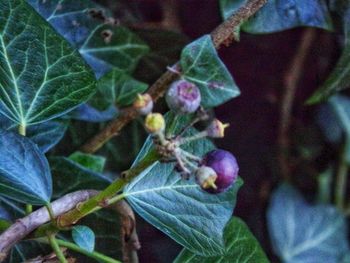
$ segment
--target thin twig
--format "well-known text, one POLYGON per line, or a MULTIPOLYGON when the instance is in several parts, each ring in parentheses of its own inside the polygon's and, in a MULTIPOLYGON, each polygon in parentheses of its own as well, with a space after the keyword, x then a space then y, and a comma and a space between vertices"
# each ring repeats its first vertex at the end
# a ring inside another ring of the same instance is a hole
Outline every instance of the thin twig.
POLYGON ((316 35, 316 32, 314 28, 307 28, 303 33, 302 38, 295 54, 291 63, 290 69, 286 72, 284 80, 284 93, 281 101, 280 122, 278 136, 278 144, 279 148, 278 157, 282 176, 284 180, 289 180, 289 168, 288 161, 289 139, 288 132, 290 125, 292 113, 292 108, 296 90, 299 81, 302 73, 303 66, 304 64, 312 43, 316 35))

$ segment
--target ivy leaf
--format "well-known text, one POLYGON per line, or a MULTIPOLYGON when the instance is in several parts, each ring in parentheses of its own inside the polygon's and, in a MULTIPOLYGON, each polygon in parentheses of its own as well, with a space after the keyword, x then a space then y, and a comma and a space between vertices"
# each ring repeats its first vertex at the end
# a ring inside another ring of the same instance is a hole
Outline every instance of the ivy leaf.
POLYGON ((83 121, 95 123, 104 122, 108 121, 116 117, 118 113, 118 111, 115 106, 111 106, 105 110, 101 111, 98 110, 86 103, 77 108, 77 109, 70 114, 69 117, 73 119, 83 121))
MULTIPOLYGON (((182 180, 180 176, 174 169, 174 165, 157 162, 143 172, 134 180, 124 188, 123 194, 131 205, 140 216, 189 250, 197 254, 210 256, 217 255, 223 252, 223 229, 230 218, 236 201, 236 195, 239 188, 242 184, 241 178, 226 192, 215 195, 209 194, 204 191, 195 183, 194 179, 188 180, 182 180)), ((208 140, 201 140, 189 144, 186 149, 200 156, 214 148, 213 144, 208 140)), ((152 145, 150 138, 146 142, 137 159, 147 154, 152 145)))
POLYGON ((77 151, 69 156, 69 159, 81 165, 94 172, 98 173, 102 173, 105 165, 106 159, 105 157, 91 154, 88 154, 77 151))
POLYGON ((2 113, 15 122, 24 126, 41 123, 64 114, 88 99, 95 90, 95 83, 93 74, 77 52, 71 49, 69 43, 55 32, 53 28, 35 12, 31 6, 24 1, 16 0, 12 1, 1 1, 0 6, 0 89, 1 109, 2 113))
POLYGON ((314 104, 322 102, 327 100, 331 96, 336 93, 342 90, 349 88, 350 74, 350 54, 349 56, 350 48, 350 43, 349 39, 350 27, 349 29, 350 21, 350 2, 342 0, 331 0, 329 4, 331 11, 338 15, 342 21, 343 30, 345 37, 345 45, 341 55, 336 65, 326 80, 321 87, 317 89, 307 101, 306 104, 314 104))
POLYGON ((92 106, 100 110, 105 110, 109 107, 116 104, 121 107, 126 106, 132 103, 138 93, 143 93, 147 89, 148 85, 144 83, 138 81, 133 78, 122 71, 118 69, 114 69, 98 80, 97 86, 98 88, 97 93, 89 102, 92 106))
POLYGON ((324 83, 320 88, 315 91, 312 95, 306 102, 308 104, 314 104, 322 102, 328 99, 332 95, 342 90, 346 89, 350 87, 349 83, 350 81, 350 41, 348 41, 344 49, 340 58, 337 63, 337 64, 324 83))
POLYGON ((317 121, 320 127, 326 138, 329 142, 337 144, 341 143, 344 137, 345 143, 347 160, 350 164, 350 98, 345 96, 339 95, 335 95, 329 99, 327 103, 321 106, 317 116, 317 121))
POLYGON ((347 228, 345 218, 335 207, 324 205, 311 205, 306 202, 298 191, 289 185, 283 184, 273 194, 267 214, 268 227, 272 244, 275 252, 284 263, 301 262, 337 263, 345 252, 350 248, 347 239, 347 228))
POLYGON ((185 35, 178 32, 171 31, 160 29, 141 29, 136 31, 137 35, 141 37, 150 46, 151 52, 142 57, 133 75, 138 79, 143 81, 147 83, 154 83, 158 78, 164 71, 167 66, 175 64, 179 60, 179 56, 184 46, 190 42, 189 38, 185 35))
POLYGON ((240 92, 227 68, 220 59, 209 35, 206 35, 189 44, 183 49, 180 62, 184 78, 191 82, 195 83, 199 87, 202 97, 202 105, 205 107, 213 107, 221 104, 234 97, 238 96, 240 92))
POLYGON ((95 72, 96 77, 100 77, 109 71, 114 67, 127 71, 132 71, 141 57, 148 52, 149 48, 145 43, 129 30, 121 26, 117 26, 110 12, 89 0, 78 0, 73 2, 68 0, 54 1, 28 0, 28 2, 63 36, 76 48, 77 48, 82 55, 95 72))
POLYGON ((92 252, 94 251, 95 243, 95 234, 89 227, 80 225, 78 226, 73 227, 72 232, 72 237, 75 243, 80 247, 87 251, 92 252))
MULTIPOLYGON (((108 256, 115 258, 122 258, 120 235, 121 225, 119 221, 120 216, 114 211, 104 209, 88 215, 79 222, 93 229, 95 236, 95 250, 108 256)), ((88 257, 81 262, 90 262, 88 257)))
POLYGON ((78 190, 87 189, 91 189, 102 190, 110 184, 111 180, 107 177, 99 173, 94 172, 90 170, 82 165, 67 158, 63 157, 51 157, 50 160, 51 169, 53 177, 54 191, 53 197, 57 198, 67 193, 72 192, 78 190))
MULTIPOLYGON (((50 121, 27 127, 26 132, 26 137, 30 138, 33 142, 37 144, 40 150, 44 153, 48 152, 52 148, 62 139, 67 129, 68 125, 67 121, 61 121, 50 121)), ((4 116, 5 115, 0 114, 0 124, 1 128, 7 130, 17 132, 19 126, 13 122, 9 119, 4 116)))
POLYGON ((184 249, 178 256, 173 263, 181 263, 185 262, 198 263, 213 263, 222 262, 239 263, 243 262, 250 263, 268 263, 269 261, 266 256, 264 252, 256 239, 250 231, 246 224, 240 219, 234 216, 229 222, 225 228, 224 236, 225 244, 225 250, 223 254, 219 256, 213 257, 205 257, 197 255, 188 250, 184 249))
POLYGON ((52 183, 50 169, 47 161, 44 155, 34 143, 29 139, 14 133, 0 130, 0 193, 5 196, 20 202, 38 205, 46 205, 50 200, 52 192, 52 183))
MULTIPOLYGON (((301 0, 269 0, 257 13, 257 14, 246 22, 241 25, 241 30, 246 32, 255 34, 264 33, 271 33, 301 26, 306 26, 322 28, 328 30, 332 30, 332 24, 330 14, 325 0, 311 0, 307 1, 301 0)), ((248 1, 246 0, 220 0, 220 6, 222 15, 225 19, 235 12, 248 1)))

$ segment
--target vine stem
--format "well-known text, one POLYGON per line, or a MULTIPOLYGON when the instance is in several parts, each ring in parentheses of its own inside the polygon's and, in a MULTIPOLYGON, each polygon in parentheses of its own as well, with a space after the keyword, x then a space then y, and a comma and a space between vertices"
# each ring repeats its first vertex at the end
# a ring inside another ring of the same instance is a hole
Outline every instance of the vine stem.
POLYGON ((335 192, 335 203, 339 210, 343 211, 345 207, 345 199, 346 191, 347 177, 349 169, 349 165, 348 165, 346 156, 348 147, 350 147, 350 139, 346 139, 344 144, 340 152, 340 156, 339 161, 336 177, 335 192))
MULTIPOLYGON (((67 248, 71 250, 75 251, 87 256, 95 259, 102 262, 107 263, 121 263, 121 262, 105 255, 97 252, 95 251, 90 252, 86 250, 71 242, 65 241, 60 239, 56 239, 56 242, 58 246, 67 248)), ((43 238, 40 238, 36 240, 42 243, 49 243, 43 238)))
MULTIPOLYGON (((95 196, 80 204, 74 203, 76 207, 68 212, 56 211, 54 203, 63 203, 61 198, 53 202, 53 206, 53 210, 58 217, 57 222, 66 226, 70 226, 86 215, 101 208, 107 203, 104 202, 118 193, 127 183, 154 162, 159 157, 154 155, 150 157, 151 163, 147 160, 142 161, 135 167, 128 170, 122 177, 117 179, 109 186, 104 190, 95 196)), ((262 6, 266 4, 267 0, 249 0, 225 21, 212 31, 211 35, 213 43, 216 49, 219 49, 221 45, 229 46, 234 39, 234 31, 245 21, 259 10, 262 6)), ((83 145, 80 150, 86 153, 93 153, 100 149, 105 143, 118 134, 123 128, 126 125, 138 116, 137 110, 131 106, 122 110, 120 115, 97 134, 83 145)), ((33 230, 38 226, 38 220, 32 219, 35 224, 28 221, 25 229, 20 225, 21 219, 7 230, 0 235, 0 261, 5 258, 9 249, 28 234, 29 228, 33 230), (21 228, 21 232, 16 230, 21 228)), ((178 78, 178 74, 167 70, 148 90, 147 92, 152 98, 154 102, 164 95, 170 83, 178 78)), ((37 216, 36 211, 27 216, 30 218, 37 216)), ((180 70, 180 64, 179 62, 172 67, 180 70)))
MULTIPOLYGON (((26 136, 26 126, 24 124, 20 124, 18 127, 18 133, 23 136, 26 136)), ((32 213, 33 209, 32 205, 30 204, 26 204, 26 209, 25 207, 26 214, 28 214, 32 213)))
POLYGON ((68 263, 68 262, 65 257, 56 239, 54 234, 48 234, 48 239, 51 246, 60 262, 61 263, 68 263))
POLYGON ((293 58, 290 66, 288 70, 285 75, 284 82, 285 89, 281 101, 280 115, 280 119, 277 142, 278 140, 278 158, 281 171, 282 178, 287 181, 290 179, 289 164, 289 138, 288 133, 290 125, 291 120, 293 103, 298 83, 300 79, 302 72, 303 67, 312 43, 315 38, 316 34, 316 30, 313 28, 307 28, 303 33, 299 46, 293 58))

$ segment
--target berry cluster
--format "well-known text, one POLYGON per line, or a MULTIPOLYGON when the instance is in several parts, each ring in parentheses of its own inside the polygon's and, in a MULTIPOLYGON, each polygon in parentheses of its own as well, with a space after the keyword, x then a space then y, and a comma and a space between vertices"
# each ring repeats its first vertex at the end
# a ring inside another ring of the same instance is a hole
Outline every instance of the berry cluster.
POLYGON ((169 88, 166 95, 166 101, 170 109, 176 114, 186 114, 195 113, 195 117, 190 124, 183 129, 176 135, 165 135, 165 121, 162 114, 152 112, 153 106, 152 97, 148 94, 139 95, 135 101, 134 106, 142 115, 146 115, 144 124, 147 131, 153 135, 153 140, 156 150, 162 157, 163 161, 176 163, 175 169, 179 172, 184 179, 188 179, 192 175, 194 175, 198 184, 206 191, 210 193, 219 193, 225 191, 234 183, 237 178, 239 169, 235 157, 228 151, 218 149, 208 152, 205 156, 201 158, 188 152, 181 148, 181 146, 192 141, 206 137, 215 138, 220 138, 224 137, 224 131, 228 124, 224 124, 219 120, 215 118, 209 124, 206 129, 192 136, 186 137, 183 135, 188 128, 200 121, 209 119, 209 116, 205 110, 200 107, 201 99, 201 95, 197 86, 192 83, 182 79, 172 83, 169 88))

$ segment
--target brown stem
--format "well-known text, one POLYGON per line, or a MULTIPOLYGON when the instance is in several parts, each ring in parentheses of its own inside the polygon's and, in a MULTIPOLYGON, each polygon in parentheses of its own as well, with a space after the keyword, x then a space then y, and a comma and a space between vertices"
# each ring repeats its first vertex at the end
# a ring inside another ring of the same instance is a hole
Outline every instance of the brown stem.
MULTIPOLYGON (((234 35, 233 33, 235 28, 239 26, 251 16, 257 12, 268 0, 251 0, 244 6, 243 6, 235 13, 225 21, 212 31, 211 35, 214 45, 217 49, 223 44, 227 46, 233 41, 234 35)), ((121 113, 115 120, 111 121, 108 125, 92 138, 83 145, 80 150, 86 153, 93 153, 100 149, 105 143, 118 134, 123 128, 127 124, 138 116, 136 109, 131 106, 124 109, 121 113)), ((170 84, 178 78, 178 74, 171 71, 166 71, 149 89, 148 91, 155 103, 160 97, 162 97, 170 84)), ((179 69, 181 63, 177 62, 174 67, 179 69)))
POLYGON ((140 249, 141 247, 137 234, 136 229, 136 222, 134 213, 132 209, 126 201, 122 200, 112 205, 110 208, 116 210, 120 214, 121 218, 121 239, 122 245, 123 263, 138 263, 138 256, 136 251, 140 249))
POLYGON ((289 139, 288 132, 290 125, 292 113, 292 108, 296 90, 298 83, 300 79, 305 61, 314 39, 316 35, 316 30, 313 28, 307 28, 303 33, 300 43, 294 56, 289 69, 286 73, 284 79, 284 93, 282 96, 280 114, 280 122, 278 136, 278 142, 279 150, 278 157, 280 166, 283 179, 288 180, 290 177, 288 161, 289 163, 289 139))
MULTIPOLYGON (((0 261, 4 260, 8 252, 11 247, 30 233, 38 227, 50 221, 50 217, 46 207, 42 207, 23 218, 19 219, 4 232, 0 237, 0 261)), ((70 193, 51 203, 55 216, 61 215, 76 207, 78 204, 87 200, 98 193, 98 191, 92 190, 83 190, 70 193)))
POLYGON ((162 0, 161 2, 161 6, 163 17, 161 24, 163 28, 171 30, 180 32, 181 31, 181 27, 178 15, 179 8, 178 3, 179 5, 178 0, 162 0))

